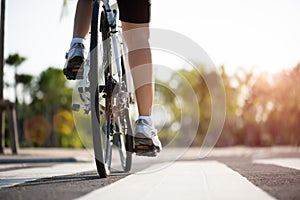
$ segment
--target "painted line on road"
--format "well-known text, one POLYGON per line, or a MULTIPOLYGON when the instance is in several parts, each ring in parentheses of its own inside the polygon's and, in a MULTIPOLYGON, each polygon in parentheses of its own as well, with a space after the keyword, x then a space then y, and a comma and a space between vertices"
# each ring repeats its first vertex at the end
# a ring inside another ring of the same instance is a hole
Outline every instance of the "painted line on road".
POLYGON ((24 169, 20 169, 0 172, 0 188, 12 186, 18 184, 43 178, 73 174, 88 171, 95 170, 95 164, 93 163, 70 163, 66 164, 58 164, 48 167, 40 167, 24 169))
POLYGON ((274 198, 253 184, 245 178, 225 165, 216 161, 181 161, 175 163, 169 167, 163 169, 152 173, 143 173, 133 174, 112 184, 89 193, 79 198, 79 200, 88 199, 100 199, 113 200, 117 199, 128 200, 141 198, 146 200, 161 199, 186 200, 193 199, 215 199, 246 200, 261 199, 265 200, 274 198))
POLYGON ((270 164, 285 167, 300 170, 300 159, 298 158, 272 158, 268 159, 258 159, 253 161, 253 163, 262 164, 270 164))

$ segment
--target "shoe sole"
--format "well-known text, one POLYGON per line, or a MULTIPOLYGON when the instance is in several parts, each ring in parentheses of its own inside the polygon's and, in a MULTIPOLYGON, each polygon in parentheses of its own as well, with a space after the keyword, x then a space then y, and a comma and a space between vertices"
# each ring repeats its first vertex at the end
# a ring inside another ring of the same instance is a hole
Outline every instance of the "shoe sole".
POLYGON ((84 70, 82 66, 83 61, 81 57, 73 57, 68 63, 67 68, 66 68, 63 70, 64 74, 68 80, 74 80, 83 79, 83 74, 84 70))
POLYGON ((152 139, 139 137, 136 137, 139 136, 138 133, 135 138, 134 136, 135 146, 135 151, 137 156, 144 156, 153 157, 157 156, 157 153, 160 152, 160 149, 154 145, 152 139))

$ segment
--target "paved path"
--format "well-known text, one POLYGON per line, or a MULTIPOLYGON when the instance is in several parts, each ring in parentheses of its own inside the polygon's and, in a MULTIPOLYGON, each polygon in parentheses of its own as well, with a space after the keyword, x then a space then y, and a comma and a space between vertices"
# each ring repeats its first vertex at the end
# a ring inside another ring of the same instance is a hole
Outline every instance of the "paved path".
MULTIPOLYGON (((235 147, 235 148, 215 149, 207 159, 199 159, 199 149, 190 149, 185 155, 175 162, 170 162, 169 157, 177 150, 167 151, 160 158, 151 160, 134 156, 134 173, 128 174, 120 173, 116 169, 108 179, 98 179, 92 156, 86 151, 78 151, 55 149, 50 154, 49 149, 40 151, 30 150, 18 156, 0 156, 0 199, 75 199, 114 199, 158 199, 238 199, 300 199, 300 152, 298 148, 260 148, 256 149, 250 148, 235 147)), ((115 158, 114 163, 119 159, 115 158)))
POLYGON ((267 164, 276 165, 289 168, 294 169, 300 170, 300 159, 298 158, 273 158, 269 159, 262 159, 254 160, 254 163, 263 164, 267 164))
POLYGON ((67 164, 57 164, 52 166, 46 167, 36 167, 24 169, 20 169, 5 171, 0 172, 0 188, 5 187, 7 187, 22 183, 48 177, 60 176, 65 175, 73 174, 82 172, 94 170, 96 166, 92 163, 78 163, 74 164, 69 163, 67 164))

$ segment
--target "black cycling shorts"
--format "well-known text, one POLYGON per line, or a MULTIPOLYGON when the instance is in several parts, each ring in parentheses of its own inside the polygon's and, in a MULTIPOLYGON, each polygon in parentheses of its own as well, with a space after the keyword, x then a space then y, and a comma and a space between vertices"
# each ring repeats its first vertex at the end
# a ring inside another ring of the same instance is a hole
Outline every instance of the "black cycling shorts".
POLYGON ((151 0, 117 0, 118 5, 119 9, 120 20, 125 22, 136 23, 148 23, 150 22, 151 6, 151 0))

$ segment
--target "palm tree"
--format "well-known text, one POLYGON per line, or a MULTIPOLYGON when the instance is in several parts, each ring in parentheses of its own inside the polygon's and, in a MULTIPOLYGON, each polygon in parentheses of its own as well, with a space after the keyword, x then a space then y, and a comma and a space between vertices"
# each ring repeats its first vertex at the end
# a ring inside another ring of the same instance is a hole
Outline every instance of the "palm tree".
POLYGON ((6 60, 5 59, 5 63, 9 65, 10 66, 14 67, 14 76, 15 80, 14 87, 15 99, 15 103, 18 103, 17 92, 17 69, 26 59, 26 58, 21 56, 17 53, 13 54, 10 54, 6 60))
MULTIPOLYGON (((24 103, 25 97, 29 97, 27 96, 29 95, 32 84, 33 79, 34 77, 32 75, 28 74, 16 74, 15 80, 17 85, 22 85, 22 102, 20 103, 24 103)), ((19 98, 18 101, 20 100, 19 98)))

